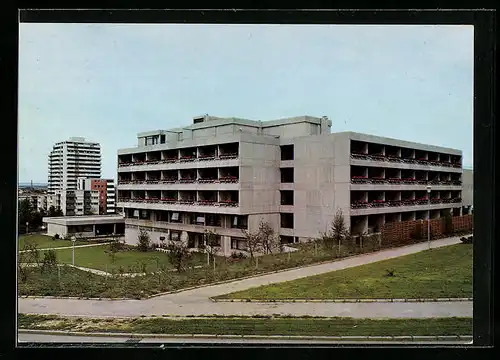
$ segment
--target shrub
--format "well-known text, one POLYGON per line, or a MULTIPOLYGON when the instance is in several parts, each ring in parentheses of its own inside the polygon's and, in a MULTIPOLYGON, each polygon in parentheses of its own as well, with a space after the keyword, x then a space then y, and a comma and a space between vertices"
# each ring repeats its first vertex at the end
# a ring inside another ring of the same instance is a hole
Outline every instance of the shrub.
POLYGON ((460 239, 462 243, 467 244, 472 244, 473 242, 473 236, 469 236, 467 237, 461 237, 461 239, 460 239))
POLYGON ((54 250, 48 250, 44 252, 44 256, 42 262, 41 271, 43 272, 47 270, 51 270, 55 267, 57 266, 57 262, 56 253, 54 250))
POLYGON ((140 229, 139 231, 138 240, 138 245, 137 247, 139 251, 147 252, 150 248, 150 244, 151 242, 149 234, 144 229, 140 229))
POLYGON ((60 238, 59 234, 55 234, 53 237, 53 241, 54 240, 60 239, 60 238))
POLYGON ((167 253, 170 262, 177 270, 179 273, 185 269, 185 263, 190 259, 191 255, 186 245, 182 243, 176 244, 178 243, 170 243, 167 247, 168 252, 167 253))

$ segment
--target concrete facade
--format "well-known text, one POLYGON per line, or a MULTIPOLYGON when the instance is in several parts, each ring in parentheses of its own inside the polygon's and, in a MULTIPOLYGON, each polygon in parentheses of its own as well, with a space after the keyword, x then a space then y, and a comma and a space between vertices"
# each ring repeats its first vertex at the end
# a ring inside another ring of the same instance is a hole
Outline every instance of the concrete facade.
POLYGON ((97 213, 103 215, 116 213, 115 198, 116 195, 115 190, 114 179, 104 179, 82 178, 78 178, 78 190, 95 191, 99 192, 99 197, 97 213))
POLYGON ((101 236, 109 236, 114 234, 120 236, 124 234, 125 230, 125 221, 123 217, 118 215, 100 215, 98 216, 81 216, 75 217, 71 216, 59 217, 46 217, 42 219, 43 223, 47 225, 47 236, 53 236, 58 235, 63 237, 74 236, 86 238, 93 238, 101 236))
POLYGON ((337 210, 342 210, 348 227, 355 233, 375 231, 377 227, 387 222, 442 216, 453 209, 460 212, 462 187, 461 151, 452 149, 351 132, 331 133, 331 121, 326 118, 305 116, 265 122, 233 118, 224 119, 206 115, 193 119, 193 125, 184 128, 138 133, 138 147, 118 150, 118 207, 123 207, 127 223, 126 240, 134 244, 137 237, 133 229, 145 227, 154 232, 161 228, 165 230, 161 235, 169 239, 169 230, 185 232, 184 238, 203 233, 204 229, 213 228, 230 246, 226 254, 244 247, 244 229, 255 231, 261 221, 267 221, 282 238, 283 242, 301 241, 316 237, 329 228, 337 210), (427 196, 428 185, 431 193, 427 196))
MULTIPOLYGON (((86 141, 85 138, 75 137, 63 142, 56 143, 53 147, 53 149, 49 155, 48 186, 48 194, 54 194, 59 193, 62 197, 59 202, 65 205, 66 190, 78 190, 77 179, 81 177, 88 178, 101 178, 101 155, 100 144, 86 141)), ((66 215, 66 210, 63 205, 61 208, 66 215)), ((54 200, 54 207, 59 203, 54 200)))

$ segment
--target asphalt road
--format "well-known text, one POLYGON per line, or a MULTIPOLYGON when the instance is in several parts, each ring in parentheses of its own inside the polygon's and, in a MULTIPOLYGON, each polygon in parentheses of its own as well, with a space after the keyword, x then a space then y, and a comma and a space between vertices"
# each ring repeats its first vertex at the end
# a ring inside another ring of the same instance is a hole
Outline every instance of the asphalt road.
POLYGON ((110 343, 135 344, 158 344, 159 347, 164 343, 166 348, 170 344, 200 344, 297 344, 313 345, 318 344, 391 344, 395 345, 404 344, 410 345, 423 344, 450 344, 457 345, 470 343, 470 341, 460 340, 420 341, 390 341, 348 340, 332 340, 316 339, 312 340, 282 339, 274 339, 270 338, 266 339, 208 338, 198 338, 188 337, 184 338, 174 337, 169 338, 165 337, 160 338, 156 337, 146 337, 142 338, 119 336, 114 337, 62 335, 31 333, 20 333, 18 336, 18 346, 25 346, 31 342, 39 344, 44 343, 54 344, 57 343, 86 343, 101 344, 105 345, 110 343))

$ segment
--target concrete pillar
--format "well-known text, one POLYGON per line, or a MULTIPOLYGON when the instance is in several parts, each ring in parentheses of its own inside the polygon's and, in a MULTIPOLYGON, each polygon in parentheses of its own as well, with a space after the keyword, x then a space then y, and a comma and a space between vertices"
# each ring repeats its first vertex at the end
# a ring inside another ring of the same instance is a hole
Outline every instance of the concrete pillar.
POLYGON ((93 235, 95 238, 96 234, 96 226, 94 223, 93 228, 93 235))
POLYGON ((117 233, 116 224, 117 223, 113 224, 113 233, 116 234, 117 233))
POLYGON ((382 227, 385 223, 385 214, 380 214, 376 219, 376 227, 378 227, 378 231, 379 233, 382 227))
POLYGON ((392 215, 394 215, 394 221, 397 222, 401 222, 402 214, 400 213, 396 213, 392 215))
POLYGON ((188 243, 188 235, 187 231, 182 231, 180 237, 180 241, 185 245, 189 244, 188 243))
POLYGON ((221 236, 221 252, 222 252, 224 256, 229 256, 231 253, 231 237, 229 236, 221 236))

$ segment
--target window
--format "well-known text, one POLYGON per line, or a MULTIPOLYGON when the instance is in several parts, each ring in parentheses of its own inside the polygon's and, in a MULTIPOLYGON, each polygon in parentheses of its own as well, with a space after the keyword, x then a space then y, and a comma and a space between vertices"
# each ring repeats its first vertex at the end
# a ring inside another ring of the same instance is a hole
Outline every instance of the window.
POLYGON ((290 236, 286 236, 282 235, 281 234, 280 239, 281 244, 290 244, 294 242, 294 237, 290 236))
POLYGON ((281 205, 286 205, 290 206, 294 205, 294 191, 292 190, 282 190, 280 191, 281 201, 281 205))
POLYGON ((281 227, 281 228, 292 229, 294 228, 294 218, 293 213, 280 213, 281 227))
POLYGON ((281 177, 281 183, 293 183, 294 181, 294 168, 282 168, 280 169, 281 177))
POLYGON ((291 145, 286 145, 280 146, 281 154, 281 160, 284 161, 290 160, 294 160, 294 146, 293 144, 291 145))
POLYGON ((248 217, 245 215, 236 215, 232 217, 231 226, 231 228, 247 229, 248 227, 248 217))
POLYGON ((163 144, 166 142, 166 136, 162 134, 161 136, 160 134, 160 143, 163 144))

